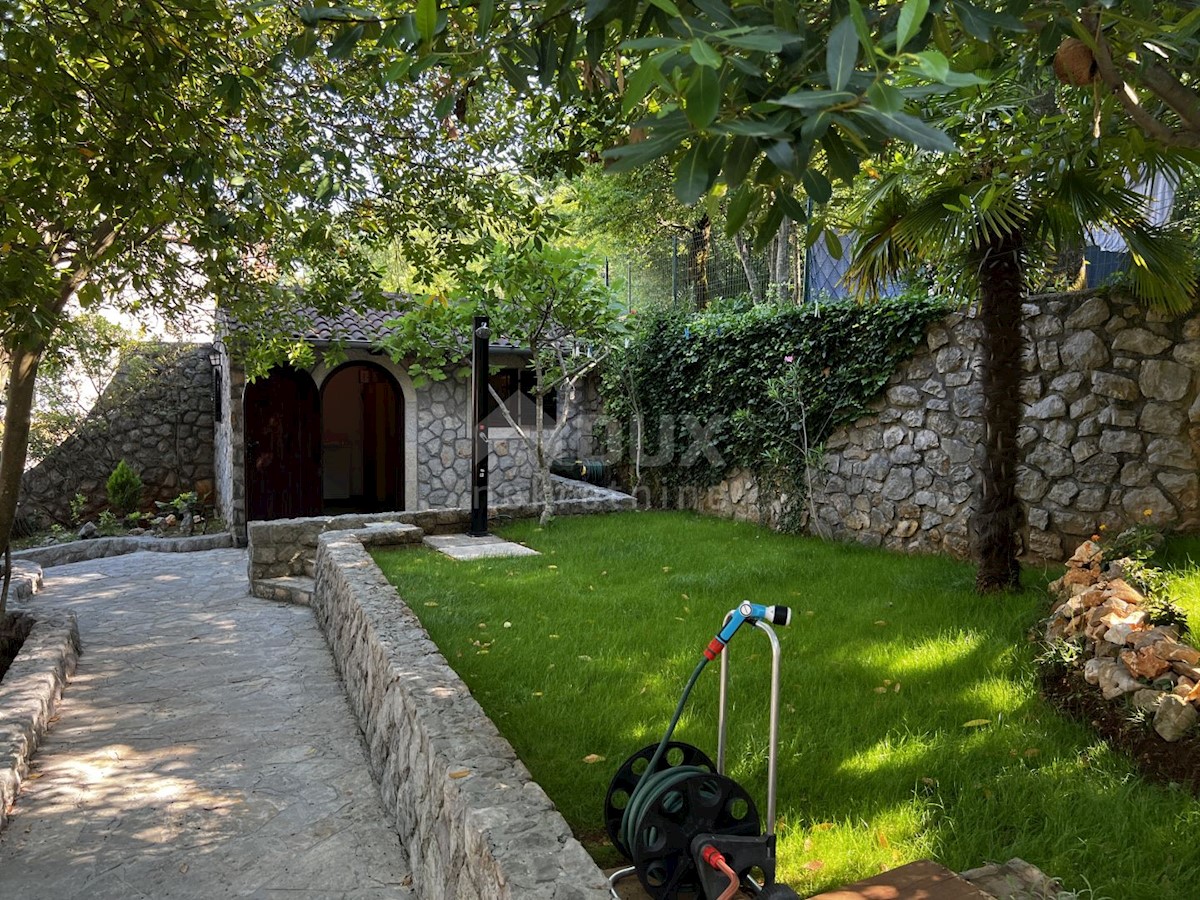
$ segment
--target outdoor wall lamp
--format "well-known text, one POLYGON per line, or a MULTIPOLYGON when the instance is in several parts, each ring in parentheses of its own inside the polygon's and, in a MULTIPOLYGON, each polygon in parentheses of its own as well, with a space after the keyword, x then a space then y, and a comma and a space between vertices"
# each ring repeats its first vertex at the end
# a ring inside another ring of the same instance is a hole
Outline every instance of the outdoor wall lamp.
POLYGON ((208 359, 212 373, 212 397, 214 417, 214 421, 218 422, 222 421, 223 414, 222 393, 222 379, 221 375, 222 365, 222 359, 225 348, 222 341, 218 338, 212 344, 208 354, 208 359))

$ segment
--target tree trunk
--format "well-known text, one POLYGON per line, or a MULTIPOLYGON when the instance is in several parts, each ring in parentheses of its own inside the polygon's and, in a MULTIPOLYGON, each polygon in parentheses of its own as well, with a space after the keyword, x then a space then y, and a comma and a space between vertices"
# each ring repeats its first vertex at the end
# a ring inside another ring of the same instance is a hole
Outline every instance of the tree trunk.
POLYGON ((986 439, 977 510, 972 518, 974 548, 979 565, 976 582, 977 592, 984 594, 1020 587, 1019 529, 1023 521, 1023 511, 1016 493, 1018 457, 1017 435, 1021 417, 1019 389, 1022 372, 1023 337, 1021 330, 1021 312, 1025 289, 1021 236, 1014 233, 994 239, 983 247, 979 256, 981 384, 986 439))
POLYGON ((694 308, 698 311, 706 308, 710 299, 710 289, 708 279, 708 261, 711 254, 711 219, 706 213, 695 223, 690 232, 689 257, 689 271, 693 280, 693 288, 694 308))
POLYGON ((535 462, 542 503, 542 509, 539 519, 539 525, 545 528, 553 517, 553 497, 550 476, 550 461, 547 457, 544 435, 543 416, 545 391, 544 378, 544 369, 540 359, 534 354, 536 399, 535 408, 535 462))
POLYGON ((778 302, 786 300, 792 300, 792 293, 790 288, 791 274, 790 270, 791 220, 785 216, 782 220, 772 247, 772 258, 770 262, 771 274, 772 299, 778 302))
POLYGON ((750 245, 740 232, 735 234, 733 239, 747 282, 750 295, 755 303, 761 303, 763 299, 762 287, 759 281, 757 274, 754 270, 753 260, 750 245))
MULTIPOLYGON (((9 380, 6 389, 6 400, 3 437, 0 441, 0 549, 9 547, 14 524, 22 475, 26 457, 37 370, 41 359, 41 350, 32 351, 18 345, 11 350, 8 361, 9 380)), ((3 621, 6 611, 4 606, 0 606, 0 621, 3 621)))

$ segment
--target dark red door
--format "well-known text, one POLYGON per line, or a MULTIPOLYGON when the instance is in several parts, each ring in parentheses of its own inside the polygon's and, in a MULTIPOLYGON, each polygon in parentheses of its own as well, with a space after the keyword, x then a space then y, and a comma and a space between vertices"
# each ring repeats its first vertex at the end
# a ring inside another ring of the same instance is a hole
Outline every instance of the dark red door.
POLYGON ((245 395, 246 471, 248 520, 261 520, 319 515, 321 511, 321 457, 319 395, 312 378, 305 372, 289 368, 278 368, 264 378, 247 385, 245 395))

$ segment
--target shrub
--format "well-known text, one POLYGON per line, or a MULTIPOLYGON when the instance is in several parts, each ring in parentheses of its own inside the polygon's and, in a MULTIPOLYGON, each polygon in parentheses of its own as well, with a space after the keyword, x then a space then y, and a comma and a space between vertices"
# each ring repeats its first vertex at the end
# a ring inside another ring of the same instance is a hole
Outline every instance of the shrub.
POLYGON ((136 510, 139 504, 143 485, 140 476, 122 459, 107 480, 106 487, 109 504, 117 514, 124 516, 136 510))

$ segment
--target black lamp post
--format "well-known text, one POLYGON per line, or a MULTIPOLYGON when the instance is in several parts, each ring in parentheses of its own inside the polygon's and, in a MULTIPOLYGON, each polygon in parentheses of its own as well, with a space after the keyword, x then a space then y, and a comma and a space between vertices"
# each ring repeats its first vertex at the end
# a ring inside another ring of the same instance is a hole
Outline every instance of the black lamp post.
POLYGON ((222 389, 222 379, 221 374, 223 345, 220 339, 216 339, 208 352, 208 358, 212 371, 212 394, 214 417, 214 421, 220 422, 223 416, 222 389))
POLYGON ((471 509, 469 535, 478 537, 487 535, 488 477, 488 455, 486 425, 484 421, 488 397, 489 341, 491 333, 488 316, 475 316, 473 322, 472 384, 472 405, 470 421, 473 435, 471 509))

